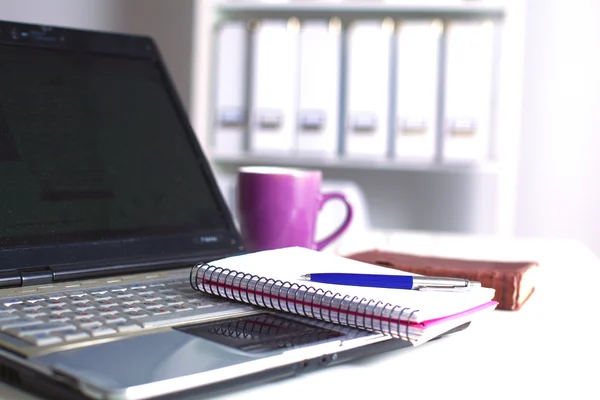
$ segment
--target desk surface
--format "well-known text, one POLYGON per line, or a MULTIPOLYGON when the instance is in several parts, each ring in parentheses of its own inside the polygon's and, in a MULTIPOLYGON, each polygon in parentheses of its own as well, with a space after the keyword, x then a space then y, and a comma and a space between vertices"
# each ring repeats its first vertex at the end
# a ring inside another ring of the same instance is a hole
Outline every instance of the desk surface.
MULTIPOLYGON (((328 398, 336 399, 379 398, 533 399, 538 398, 564 398, 577 399, 598 398, 596 365, 600 357, 600 343, 592 316, 597 314, 599 304, 597 284, 600 280, 600 260, 580 242, 566 239, 509 239, 404 233, 374 232, 367 237, 348 238, 333 251, 345 253, 363 247, 380 247, 425 254, 499 258, 504 259, 538 259, 542 266, 535 293, 519 312, 495 311, 475 321, 467 330, 415 348, 403 349, 371 357, 285 380, 235 392, 213 399, 328 398)), ((35 398, 0 384, 0 398, 29 400, 35 398)))

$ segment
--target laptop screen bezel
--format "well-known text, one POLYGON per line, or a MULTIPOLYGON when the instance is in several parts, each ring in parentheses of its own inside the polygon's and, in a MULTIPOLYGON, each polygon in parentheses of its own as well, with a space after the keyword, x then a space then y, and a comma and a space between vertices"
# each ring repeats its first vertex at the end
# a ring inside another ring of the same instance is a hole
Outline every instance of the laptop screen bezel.
POLYGON ((183 126, 186 137, 194 153, 198 166, 206 178, 215 202, 223 217, 223 229, 211 233, 199 228, 174 233, 158 234, 122 239, 51 244, 38 243, 13 246, 0 246, 0 262, 2 266, 0 273, 0 287, 5 281, 15 282, 7 278, 25 269, 50 268, 58 278, 67 279, 70 270, 79 278, 85 277, 90 270, 90 276, 118 273, 113 269, 131 271, 148 269, 151 264, 154 268, 177 267, 185 260, 200 260, 217 258, 221 256, 243 252, 244 247, 230 211, 220 190, 207 158, 197 138, 157 46, 152 38, 147 36, 113 33, 49 26, 0 21, 0 44, 5 45, 51 49, 68 52, 82 52, 148 59, 153 62, 163 78, 164 87, 183 126))

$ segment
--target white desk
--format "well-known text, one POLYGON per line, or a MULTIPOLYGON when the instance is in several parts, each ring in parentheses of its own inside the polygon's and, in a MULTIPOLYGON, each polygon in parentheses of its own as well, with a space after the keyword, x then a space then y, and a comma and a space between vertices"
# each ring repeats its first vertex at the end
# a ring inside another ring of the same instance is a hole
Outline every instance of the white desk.
MULTIPOLYGON (((600 260, 581 244, 571 240, 465 238, 461 236, 379 232, 358 238, 349 238, 335 250, 346 252, 362 247, 392 247, 400 251, 411 251, 424 254, 503 258, 508 259, 538 259, 543 266, 536 291, 530 300, 518 312, 496 311, 474 322, 467 330, 418 347, 394 351, 285 380, 227 394, 213 399, 398 399, 545 399, 549 398, 600 399, 600 389, 597 384, 600 355, 600 342, 594 318, 600 306, 600 260)), ((25 400, 34 398, 4 386, 0 386, 1 398, 25 400)))

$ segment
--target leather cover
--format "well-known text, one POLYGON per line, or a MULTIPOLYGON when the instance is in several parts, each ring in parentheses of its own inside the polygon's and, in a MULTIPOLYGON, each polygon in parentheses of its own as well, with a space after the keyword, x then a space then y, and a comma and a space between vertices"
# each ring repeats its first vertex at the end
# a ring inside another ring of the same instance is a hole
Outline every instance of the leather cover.
POLYGON ((346 257, 360 261, 392 268, 412 273, 431 276, 454 277, 462 278, 481 282, 482 286, 494 288, 496 292, 494 300, 499 302, 497 309, 510 310, 519 310, 524 303, 528 300, 535 290, 535 276, 540 264, 534 261, 523 261, 519 262, 507 261, 473 260, 415 255, 411 254, 377 250, 371 250, 348 255, 346 257))

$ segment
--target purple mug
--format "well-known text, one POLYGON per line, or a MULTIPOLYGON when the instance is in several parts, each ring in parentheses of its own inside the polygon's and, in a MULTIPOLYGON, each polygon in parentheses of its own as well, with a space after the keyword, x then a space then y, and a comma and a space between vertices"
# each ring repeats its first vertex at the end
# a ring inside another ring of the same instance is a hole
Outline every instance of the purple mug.
POLYGON ((296 246, 320 250, 340 236, 348 227, 352 218, 353 210, 351 205, 342 193, 321 194, 321 184, 322 176, 321 171, 274 167, 243 167, 238 170, 237 181, 237 213, 242 236, 247 250, 252 252, 279 248, 296 246), (340 227, 327 237, 319 241, 315 240, 316 225, 319 212, 325 203, 333 199, 338 199, 344 202, 347 210, 346 217, 340 227))

